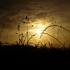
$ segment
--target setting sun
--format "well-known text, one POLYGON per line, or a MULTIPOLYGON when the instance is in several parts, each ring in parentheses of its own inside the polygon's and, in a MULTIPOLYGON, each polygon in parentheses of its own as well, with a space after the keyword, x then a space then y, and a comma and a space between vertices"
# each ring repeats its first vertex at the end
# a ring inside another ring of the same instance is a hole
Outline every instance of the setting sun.
POLYGON ((42 35, 41 34, 45 27, 45 25, 44 25, 40 23, 38 24, 37 25, 34 30, 31 31, 35 33, 38 35, 42 35))
POLYGON ((41 34, 41 30, 39 29, 35 32, 40 35, 41 34))

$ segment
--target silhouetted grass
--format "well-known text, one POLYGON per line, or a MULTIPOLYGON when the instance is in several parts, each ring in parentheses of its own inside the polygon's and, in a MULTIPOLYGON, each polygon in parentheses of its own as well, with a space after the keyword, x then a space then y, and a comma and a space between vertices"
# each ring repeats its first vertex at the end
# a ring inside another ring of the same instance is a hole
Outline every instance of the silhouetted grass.
POLYGON ((27 46, 21 45, 13 45, 9 46, 1 46, 0 49, 0 65, 4 65, 2 66, 6 65, 10 65, 12 68, 14 64, 15 68, 17 65, 17 69, 18 67, 21 68, 19 67, 20 65, 23 69, 26 65, 26 67, 30 66, 29 67, 35 66, 35 67, 39 66, 40 68, 44 66, 45 67, 57 67, 55 66, 61 67, 59 66, 63 67, 62 66, 64 67, 68 65, 69 63, 70 65, 70 56, 69 58, 70 54, 70 47, 69 49, 61 48, 63 49, 52 48, 54 47, 50 48, 46 48, 45 46, 40 48, 35 47, 26 45, 27 46))
MULTIPOLYGON (((46 30, 47 29, 51 27, 58 27, 63 29, 70 33, 70 31, 69 31, 65 28, 61 26, 55 25, 56 24, 52 25, 51 25, 45 28, 41 34, 41 36, 44 34, 46 34, 51 37, 57 41, 61 44, 62 44, 62 48, 56 48, 51 44, 49 43, 50 48, 48 48, 48 46, 46 44, 42 45, 42 43, 39 49, 38 47, 40 42, 37 43, 39 44, 35 44, 35 47, 28 44, 30 41, 36 34, 32 35, 27 41, 28 42, 25 46, 24 44, 26 37, 21 43, 23 44, 21 45, 18 43, 14 45, 15 44, 11 45, 4 45, 0 44, 0 65, 5 66, 3 65, 7 65, 7 66, 10 65, 12 67, 13 64, 15 66, 16 64, 18 68, 20 65, 22 68, 26 66, 26 67, 30 66, 29 67, 35 66, 39 66, 40 68, 43 67, 53 67, 58 66, 59 68, 59 66, 63 67, 61 66, 65 67, 69 65, 70 65, 70 56, 69 58, 70 54, 70 45, 69 48, 65 48, 65 45, 63 44, 56 38, 54 36, 47 33, 44 33, 46 30), (8 65, 7 64, 8 62, 8 65)), ((59 47, 58 45, 57 47, 59 47)))

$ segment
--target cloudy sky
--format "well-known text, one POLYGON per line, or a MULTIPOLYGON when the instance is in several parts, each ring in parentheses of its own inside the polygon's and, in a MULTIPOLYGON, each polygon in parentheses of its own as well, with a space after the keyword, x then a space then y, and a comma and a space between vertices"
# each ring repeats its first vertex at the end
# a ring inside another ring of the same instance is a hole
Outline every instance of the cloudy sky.
MULTIPOLYGON (((18 36, 16 34, 17 30, 18 32, 17 27, 19 23, 20 25, 22 34, 23 32, 23 35, 26 31, 27 29, 27 25, 28 23, 29 31, 33 31, 34 32, 34 30, 41 28, 43 28, 43 29, 48 26, 52 24, 53 23, 58 24, 56 25, 61 25, 67 29, 70 30, 70 1, 68 0, 0 0, 0 40, 4 42, 8 41, 9 42, 13 43, 18 40, 18 36), (25 20, 26 16, 27 16, 29 20, 28 22, 25 20), (32 25, 33 27, 33 28, 31 27, 32 25)), ((62 34, 66 36, 65 37, 70 43, 69 36, 70 34, 67 32, 63 30, 61 30, 62 34)), ((58 35, 55 33, 59 31, 55 31, 54 29, 54 33, 52 33, 53 31, 51 28, 50 30, 46 31, 52 35, 55 34, 53 35, 58 35)), ((63 36, 61 34, 60 32, 58 38, 60 37, 61 38, 64 40, 65 40, 64 43, 65 42, 67 41, 63 38, 63 36)), ((30 34, 35 34, 35 33, 30 32, 32 33, 30 34)), ((61 39, 59 40, 62 41, 61 39)))

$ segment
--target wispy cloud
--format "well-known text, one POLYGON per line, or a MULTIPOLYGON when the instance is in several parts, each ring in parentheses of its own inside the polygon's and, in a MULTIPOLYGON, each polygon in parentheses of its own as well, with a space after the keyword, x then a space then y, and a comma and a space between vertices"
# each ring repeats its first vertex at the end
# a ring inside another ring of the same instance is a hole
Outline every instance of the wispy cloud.
MULTIPOLYGON (((69 20, 70 16, 70 1, 68 0, 60 0, 62 1, 58 0, 4 0, 0 1, 0 27, 1 29, 4 23, 5 25, 4 29, 6 30, 6 29, 14 31, 12 30, 16 29, 18 24, 20 23, 22 26, 24 31, 26 29, 27 23, 25 26, 25 23, 23 23, 26 16, 28 16, 29 19, 31 24, 33 24, 39 22, 39 21, 44 22, 51 22, 51 23, 56 21, 58 24, 67 24, 67 22, 69 27, 70 25, 70 18, 69 20)), ((43 23, 44 25, 47 23, 43 23)))

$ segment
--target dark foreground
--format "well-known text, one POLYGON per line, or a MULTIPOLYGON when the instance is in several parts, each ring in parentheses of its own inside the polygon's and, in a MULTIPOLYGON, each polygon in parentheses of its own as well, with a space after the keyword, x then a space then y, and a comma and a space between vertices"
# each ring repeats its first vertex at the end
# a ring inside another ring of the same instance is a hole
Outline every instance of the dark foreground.
POLYGON ((45 68, 48 69, 46 68, 51 68, 58 69, 56 68, 60 69, 69 68, 70 66, 70 49, 66 50, 54 49, 47 50, 49 49, 40 49, 28 46, 10 46, 12 47, 8 46, 2 46, 4 47, 0 47, 0 68, 14 68, 12 69, 17 68, 21 68, 25 69, 30 68, 35 68, 33 69, 37 68, 41 69, 42 67, 43 69, 45 68))

